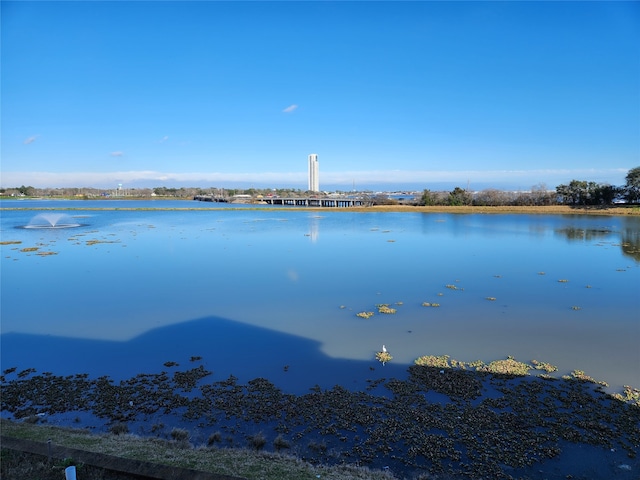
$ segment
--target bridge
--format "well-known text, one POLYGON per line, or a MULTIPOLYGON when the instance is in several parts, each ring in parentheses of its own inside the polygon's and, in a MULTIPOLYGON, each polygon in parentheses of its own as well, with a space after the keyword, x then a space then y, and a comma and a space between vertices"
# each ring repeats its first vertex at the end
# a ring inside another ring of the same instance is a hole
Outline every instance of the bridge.
POLYGON ((337 198, 323 197, 319 198, 307 197, 302 198, 294 197, 287 198, 273 197, 266 197, 260 200, 263 203, 274 205, 292 206, 315 207, 343 208, 361 206, 370 206, 371 202, 361 198, 337 198))
POLYGON ((208 195, 196 195, 193 200, 209 202, 230 203, 249 203, 274 205, 306 207, 318 207, 339 208, 372 206, 372 201, 362 198, 330 197, 266 197, 248 200, 244 198, 238 199, 208 195))

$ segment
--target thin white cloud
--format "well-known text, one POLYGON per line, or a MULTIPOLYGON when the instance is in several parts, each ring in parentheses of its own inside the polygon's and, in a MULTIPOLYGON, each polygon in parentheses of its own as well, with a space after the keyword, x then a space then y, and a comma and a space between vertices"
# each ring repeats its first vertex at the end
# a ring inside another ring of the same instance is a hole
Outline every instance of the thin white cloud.
POLYGON ((122 157, 124 154, 124 152, 120 151, 115 151, 110 153, 110 156, 115 157, 122 157))
POLYGON ((469 181, 484 182, 518 182, 529 179, 545 179, 565 181, 565 179, 592 179, 596 182, 598 178, 611 177, 624 177, 628 171, 627 169, 539 169, 535 170, 490 170, 482 171, 478 170, 446 171, 431 170, 427 171, 395 170, 361 171, 333 172, 320 173, 322 182, 334 184, 348 184, 354 181, 362 183, 396 183, 400 184, 421 182, 425 183, 434 182, 465 182, 469 181))
POLYGON ((293 104, 283 109, 283 113, 291 113, 295 111, 298 107, 298 105, 297 104, 293 104))
MULTIPOLYGON (((368 171, 320 172, 321 185, 344 186, 350 187, 355 182, 357 187, 380 185, 390 186, 414 185, 418 188, 430 188, 431 184, 454 182, 464 187, 470 181, 472 188, 474 183, 514 184, 527 188, 542 182, 551 187, 576 179, 582 179, 599 182, 609 182, 615 185, 622 185, 629 168, 615 169, 561 169, 545 170, 437 171, 386 170, 368 171)), ((195 172, 118 171, 110 172, 2 172, 1 186, 5 188, 23 184, 40 188, 73 187, 71 186, 105 188, 122 182, 132 186, 153 184, 159 186, 168 183, 185 186, 199 186, 204 187, 218 184, 243 185, 250 183, 259 186, 280 186, 306 188, 307 172, 258 172, 254 173, 228 172, 195 172)))
POLYGON ((36 135, 26 138, 23 142, 23 144, 28 145, 36 141, 36 140, 39 136, 40 135, 36 135))
POLYGON ((169 138, 169 136, 163 136, 165 137, 161 137, 163 138, 159 140, 159 143, 163 143, 167 141, 169 138))

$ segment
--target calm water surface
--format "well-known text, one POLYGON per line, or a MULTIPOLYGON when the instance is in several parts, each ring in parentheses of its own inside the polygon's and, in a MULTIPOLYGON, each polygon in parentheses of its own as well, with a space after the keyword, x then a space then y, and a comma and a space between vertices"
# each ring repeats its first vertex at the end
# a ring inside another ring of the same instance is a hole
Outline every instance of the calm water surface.
POLYGON ((243 380, 264 375, 292 392, 317 384, 331 386, 336 383, 361 386, 374 367, 377 375, 397 374, 421 354, 448 355, 461 361, 492 360, 511 355, 521 361, 542 360, 558 365, 561 375, 577 368, 617 389, 625 383, 640 387, 640 256, 640 218, 572 215, 460 215, 442 214, 232 209, 198 202, 122 202, 2 201, 1 240, 22 243, 2 245, 1 267, 2 369, 14 366, 64 374, 83 372, 119 378, 162 369, 165 360, 188 364, 190 356, 200 356, 219 377, 232 373, 243 380), (53 208, 69 215, 82 226, 68 229, 23 229, 41 211, 8 209, 12 207, 53 208), (355 316, 360 311, 373 311, 383 302, 398 310, 394 315, 377 314, 367 320, 355 316), (90 210, 115 205, 121 208, 202 208, 196 211, 164 211, 90 210), (383 368, 372 356, 385 343, 394 360, 383 368), (421 306, 425 302, 441 304, 439 308, 421 306))

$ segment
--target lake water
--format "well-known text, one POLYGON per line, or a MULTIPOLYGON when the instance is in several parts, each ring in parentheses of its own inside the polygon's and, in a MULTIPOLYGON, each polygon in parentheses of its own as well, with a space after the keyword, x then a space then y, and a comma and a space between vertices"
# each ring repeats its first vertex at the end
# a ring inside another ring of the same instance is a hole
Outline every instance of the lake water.
POLYGON ((1 367, 32 368, 61 374, 84 373, 124 378, 143 372, 159 372, 168 360, 188 365, 191 356, 200 356, 218 379, 233 374, 244 381, 262 375, 292 393, 306 390, 313 385, 361 388, 372 375, 400 375, 419 355, 448 355, 461 361, 494 360, 511 355, 522 361, 541 360, 559 366, 558 375, 579 369, 619 390, 623 384, 640 385, 640 217, 565 215, 480 215, 295 210, 281 209, 240 209, 200 202, 84 201, 24 201, 1 201, 1 240, 19 242, 1 246, 1 367), (24 229, 37 214, 66 213, 81 226, 61 229, 24 229), (373 358, 384 343, 394 359, 384 367, 373 358), (388 304, 398 312, 390 315, 378 314, 376 304, 388 304), (368 320, 355 316, 361 311, 377 312, 368 320), (127 210, 122 208, 161 208, 165 210, 127 210), (49 212, 13 208, 48 208, 49 212), (438 303, 440 307, 424 307, 423 302, 438 303), (185 207, 199 210, 166 210, 185 207))

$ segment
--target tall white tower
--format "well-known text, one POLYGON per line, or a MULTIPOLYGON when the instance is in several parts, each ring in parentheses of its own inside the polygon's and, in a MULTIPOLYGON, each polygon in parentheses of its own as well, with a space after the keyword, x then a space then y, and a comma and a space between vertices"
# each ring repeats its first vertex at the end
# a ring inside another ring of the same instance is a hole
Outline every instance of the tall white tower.
POLYGON ((319 169, 318 154, 310 154, 308 158, 308 190, 316 192, 320 190, 319 185, 319 169))

